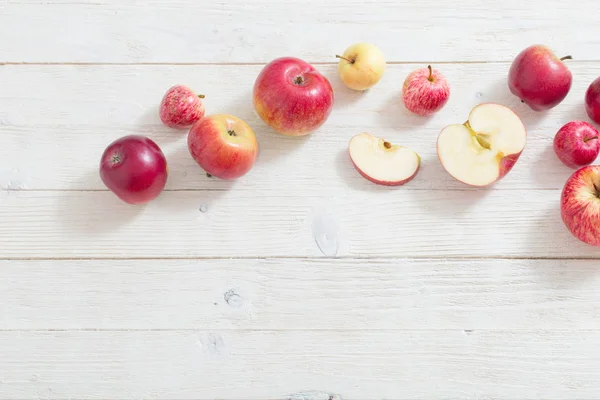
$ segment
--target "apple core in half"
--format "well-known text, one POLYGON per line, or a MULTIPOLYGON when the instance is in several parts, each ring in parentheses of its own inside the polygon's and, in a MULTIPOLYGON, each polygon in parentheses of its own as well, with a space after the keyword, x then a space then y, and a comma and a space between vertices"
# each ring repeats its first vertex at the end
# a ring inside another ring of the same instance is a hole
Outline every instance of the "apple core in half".
POLYGON ((449 125, 442 130, 438 138, 437 149, 440 161, 449 174, 458 180, 469 185, 478 186, 484 186, 495 182, 503 177, 510 171, 524 149, 526 142, 526 130, 520 118, 509 108, 498 104, 486 103, 477 106, 472 110, 466 123, 449 125))

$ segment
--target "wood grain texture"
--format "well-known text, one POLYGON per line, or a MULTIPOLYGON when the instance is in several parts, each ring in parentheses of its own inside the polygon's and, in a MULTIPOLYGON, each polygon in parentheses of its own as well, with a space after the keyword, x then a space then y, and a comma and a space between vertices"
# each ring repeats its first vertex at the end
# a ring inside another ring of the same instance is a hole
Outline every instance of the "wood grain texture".
POLYGON ((337 394, 344 399, 413 399, 450 398, 473 399, 597 399, 600 376, 597 372, 599 331, 472 331, 407 331, 383 332, 361 331, 222 331, 205 331, 71 332, 0 332, 0 368, 3 372, 0 399, 28 398, 89 399, 124 398, 189 399, 281 399, 299 391, 316 390, 337 394))
POLYGON ((235 191, 167 192, 145 207, 132 207, 120 202, 109 192, 4 192, 0 197, 0 258, 115 257, 317 257, 322 256, 379 257, 437 257, 460 256, 497 257, 600 257, 600 249, 577 241, 562 224, 559 207, 560 191, 417 191, 355 192, 350 196, 315 185, 304 192, 291 194, 235 191))
POLYGON ((291 138, 276 134, 257 117, 252 104, 252 87, 260 66, 0 66, 0 82, 5 100, 0 110, 3 144, 0 148, 0 189, 106 190, 98 175, 99 158, 107 145, 119 137, 129 134, 143 134, 157 141, 168 157, 170 176, 166 189, 223 189, 273 191, 292 193, 319 188, 335 189, 338 194, 362 190, 376 191, 385 190, 363 179, 355 170, 347 156, 348 142, 353 135, 366 131, 415 150, 422 156, 422 168, 416 178, 401 189, 454 190, 475 190, 455 180, 442 168, 436 153, 436 143, 439 132, 447 124, 464 122, 473 106, 483 102, 497 102, 511 107, 521 116, 528 130, 527 148, 512 172, 491 189, 561 189, 572 170, 562 164, 551 149, 553 136, 562 125, 571 120, 589 120, 585 113, 583 97, 588 84, 600 74, 600 64, 570 63, 576 77, 571 93, 562 104, 546 113, 534 113, 509 92, 506 80, 509 65, 505 63, 478 65, 440 65, 452 85, 451 100, 441 112, 429 119, 408 114, 400 100, 403 80, 410 71, 423 65, 392 65, 378 86, 365 93, 352 92, 343 86, 333 65, 319 66, 333 84, 336 98, 334 111, 324 126, 306 138, 291 138), (166 88, 181 81, 206 94, 207 113, 231 113, 247 121, 255 130, 261 150, 255 168, 233 184, 206 177, 189 155, 186 142, 187 132, 165 128, 158 118, 158 104, 166 88))
POLYGON ((594 16, 595 0, 579 0, 576 7, 559 0, 483 2, 468 0, 443 1, 425 0, 420 2, 387 0, 371 5, 359 0, 331 0, 326 2, 293 0, 286 2, 267 0, 217 2, 178 0, 133 1, 103 0, 46 2, 37 0, 4 2, 0 19, 0 36, 16 38, 0 43, 0 62, 113 62, 128 63, 151 62, 266 62, 279 56, 290 55, 322 62, 335 61, 334 56, 354 42, 371 41, 381 46, 389 61, 509 61, 524 47, 537 42, 552 44, 559 53, 573 53, 574 58, 599 60, 600 49, 596 20, 594 16))
POLYGON ((361 329, 365 330, 444 329, 464 330, 590 329, 600 329, 598 305, 600 301, 598 260, 581 261, 565 260, 361 260, 245 259, 241 260, 116 260, 0 261, 0 330, 63 329, 161 329, 203 329, 332 330, 361 329))

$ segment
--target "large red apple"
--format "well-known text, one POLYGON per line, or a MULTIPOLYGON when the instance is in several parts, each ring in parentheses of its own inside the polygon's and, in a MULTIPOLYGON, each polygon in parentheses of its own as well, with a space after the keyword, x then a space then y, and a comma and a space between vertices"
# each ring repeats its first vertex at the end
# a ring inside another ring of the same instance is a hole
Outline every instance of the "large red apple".
POLYGON ((203 118, 195 123, 190 130, 188 136, 188 147, 191 155, 198 165, 211 175, 221 179, 237 179, 250 171, 254 164, 258 154, 258 144, 253 130, 246 122, 235 116, 224 114, 215 114, 203 118))
POLYGON ((507 175, 512 169, 520 157, 526 145, 527 132, 522 120, 509 108, 500 104, 484 103, 474 107, 469 114, 468 121, 462 124, 452 124, 443 128, 438 137, 437 144, 437 152, 441 163, 447 172, 457 180, 472 186, 486 186, 498 181, 507 175))
POLYGON ((585 243, 596 246, 600 246, 600 165, 589 165, 581 168, 574 172, 567 181, 563 189, 561 197, 561 213, 562 219, 565 225, 576 238, 585 243))
POLYGON ((569 92, 572 84, 572 74, 563 61, 572 57, 570 56, 558 58, 551 49, 543 45, 534 45, 526 48, 515 58, 509 70, 508 83, 510 91, 535 111, 541 111, 550 109, 562 102, 569 92))
POLYGON ((292 57, 283 57, 274 60, 265 66, 259 74, 255 82, 253 92, 253 102, 257 113, 261 119, 279 133, 291 136, 298 136, 307 135, 322 125, 328 118, 332 110, 334 99, 333 89, 328 79, 324 76, 311 65, 300 59, 292 57))
POLYGON ((129 135, 116 140, 107 147, 102 155, 100 165, 100 175, 103 182, 117 197, 130 204, 141 204, 149 202, 158 196, 165 187, 168 175, 167 162, 163 153, 157 144, 149 138, 137 135, 129 135))

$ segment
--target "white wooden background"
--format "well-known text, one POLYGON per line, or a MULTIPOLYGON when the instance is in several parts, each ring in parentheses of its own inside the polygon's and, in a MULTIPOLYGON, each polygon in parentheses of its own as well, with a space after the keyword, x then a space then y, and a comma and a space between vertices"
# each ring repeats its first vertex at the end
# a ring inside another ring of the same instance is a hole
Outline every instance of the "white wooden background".
POLYGON ((596 0, 413 1, 301 0, 210 1, 206 0, 1 0, 0 5, 0 303, 0 399, 218 399, 227 400, 520 399, 600 399, 600 250, 577 242, 566 230, 559 216, 559 192, 571 172, 555 158, 551 146, 554 133, 569 120, 584 119, 583 96, 588 84, 600 74, 600 34, 596 0), (471 189, 453 180, 439 165, 435 151, 436 135, 445 124, 464 121, 471 107, 486 100, 513 106, 529 129, 528 147, 511 174, 489 189, 471 189), (252 172, 233 184, 207 178, 188 156, 184 134, 161 126, 156 108, 166 88, 181 82, 205 94, 208 113, 227 112, 247 120, 257 133, 262 152, 252 172), (295 139, 273 134, 255 115, 250 98, 254 79, 266 61, 289 54, 313 63, 332 80, 336 96, 335 109, 324 127, 307 138, 295 139), (146 207, 125 206, 102 186, 97 169, 101 152, 110 141, 131 132, 147 135, 164 147, 172 172, 165 193, 146 207), (547 113, 533 113, 508 92, 506 78, 511 59, 525 46, 546 43, 562 55, 573 55, 574 88, 561 105, 547 113), (424 166, 415 180, 401 188, 380 188, 358 176, 345 153, 349 137, 364 130, 411 147, 421 154, 424 166), (428 120, 408 115, 399 101, 404 76, 429 62, 447 75, 453 92, 446 109, 428 120), (390 65, 382 81, 368 93, 349 92, 337 78, 335 55, 357 41, 371 41, 382 48, 390 65))

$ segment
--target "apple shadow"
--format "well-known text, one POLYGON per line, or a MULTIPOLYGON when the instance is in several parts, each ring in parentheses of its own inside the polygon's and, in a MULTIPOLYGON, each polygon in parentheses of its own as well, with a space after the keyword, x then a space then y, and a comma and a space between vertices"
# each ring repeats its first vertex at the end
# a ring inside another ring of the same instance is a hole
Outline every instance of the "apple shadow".
POLYGON ((373 88, 362 91, 359 91, 348 88, 343 82, 339 76, 337 70, 337 64, 333 65, 324 65, 319 68, 320 72, 328 79, 332 87, 334 94, 334 100, 333 109, 343 109, 351 105, 356 103, 360 100, 369 95, 373 88))
POLYGON ((533 176, 533 180, 539 183, 542 188, 549 189, 556 189, 557 182, 560 182, 561 186, 575 170, 568 167, 561 162, 556 155, 553 148, 553 143, 552 139, 548 139, 543 151, 534 162, 534 167, 529 169, 533 176))
POLYGON ((97 179, 98 171, 90 170, 80 176, 72 186, 74 190, 63 191, 57 201, 54 211, 64 230, 67 237, 94 236, 100 236, 119 228, 133 221, 146 205, 131 205, 124 202, 107 189, 103 190, 84 191, 80 188, 89 186, 89 182, 97 179))
POLYGON ((424 125, 431 121, 434 116, 421 116, 413 113, 407 109, 402 99, 402 92, 398 92, 389 98, 384 107, 380 110, 379 114, 383 123, 391 128, 398 129, 398 127, 405 126, 416 127, 424 125))

